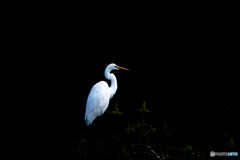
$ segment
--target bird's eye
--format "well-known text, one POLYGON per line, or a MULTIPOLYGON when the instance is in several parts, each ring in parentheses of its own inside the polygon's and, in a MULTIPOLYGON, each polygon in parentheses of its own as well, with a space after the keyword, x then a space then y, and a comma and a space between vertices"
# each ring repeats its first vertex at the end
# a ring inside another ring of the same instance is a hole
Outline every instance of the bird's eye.
POLYGON ((117 68, 117 66, 114 67, 117 68))

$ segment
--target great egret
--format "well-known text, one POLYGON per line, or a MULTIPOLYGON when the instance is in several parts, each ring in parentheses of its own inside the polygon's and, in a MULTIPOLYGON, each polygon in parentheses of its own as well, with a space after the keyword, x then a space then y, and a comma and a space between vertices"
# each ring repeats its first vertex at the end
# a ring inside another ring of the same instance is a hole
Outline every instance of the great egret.
POLYGON ((109 87, 107 83, 105 81, 101 81, 95 84, 92 88, 88 96, 86 107, 85 120, 87 125, 91 125, 93 121, 97 116, 101 116, 106 110, 109 104, 110 99, 111 99, 116 92, 117 88, 117 80, 114 74, 113 73, 109 73, 113 70, 118 70, 120 69, 129 70, 129 69, 118 66, 116 64, 112 63, 107 66, 104 73, 106 78, 109 80, 111 80, 111 86, 109 87))

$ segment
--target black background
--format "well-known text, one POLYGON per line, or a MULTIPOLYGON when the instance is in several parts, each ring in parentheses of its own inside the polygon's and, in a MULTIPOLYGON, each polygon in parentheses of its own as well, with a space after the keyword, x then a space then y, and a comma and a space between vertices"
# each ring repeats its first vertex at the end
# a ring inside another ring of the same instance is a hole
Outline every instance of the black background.
MULTIPOLYGON (((11 32, 10 39, 17 43, 9 49, 17 52, 17 55, 11 53, 10 60, 19 64, 14 69, 13 84, 17 87, 16 95, 20 95, 18 100, 19 106, 18 110, 24 113, 24 129, 28 131, 27 138, 31 139, 31 146, 36 146, 36 152, 40 155, 47 151, 61 155, 77 140, 81 131, 88 130, 89 126, 86 126, 84 119, 86 101, 92 85, 104 79, 110 86, 110 82, 104 76, 105 67, 111 63, 130 69, 130 71, 114 71, 118 81, 118 90, 110 103, 109 108, 114 106, 117 101, 120 110, 128 114, 129 119, 134 119, 134 113, 145 101, 147 107, 155 113, 151 120, 156 124, 166 121, 175 122, 176 126, 184 123, 187 129, 194 125, 209 125, 224 122, 223 115, 219 114, 217 99, 235 91, 238 73, 236 69, 237 64, 236 55, 237 51, 235 47, 236 23, 234 19, 235 9, 230 10, 222 4, 160 4, 154 7, 148 7, 143 4, 133 7, 122 5, 100 5, 96 7, 79 4, 61 4, 35 4, 26 9, 20 9, 19 13, 13 14, 13 23, 10 27, 11 32)), ((110 126, 111 122, 106 119, 104 114, 101 118, 97 118, 93 123, 93 127, 103 130, 110 126)))

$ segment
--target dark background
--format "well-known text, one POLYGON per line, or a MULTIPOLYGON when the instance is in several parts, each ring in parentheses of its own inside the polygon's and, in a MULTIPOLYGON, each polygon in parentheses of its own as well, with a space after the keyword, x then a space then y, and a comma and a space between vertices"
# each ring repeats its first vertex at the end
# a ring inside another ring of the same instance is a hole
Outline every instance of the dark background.
POLYGON ((118 89, 116 94, 110 102, 109 108, 113 107, 117 101, 120 110, 127 114, 130 122, 134 117, 134 113, 145 101, 147 106, 153 113, 152 122, 156 125, 165 121, 175 122, 176 127, 180 124, 184 124, 186 130, 193 125, 206 126, 217 123, 224 123, 224 111, 220 109, 218 99, 236 93, 237 83, 237 67, 236 53, 240 53, 235 48, 236 23, 234 19, 235 9, 230 10, 222 4, 160 4, 154 7, 148 7, 143 4, 135 7, 99 5, 98 7, 90 7, 78 4, 38 4, 20 11, 21 14, 15 14, 12 27, 13 40, 18 44, 13 47, 20 54, 12 55, 11 59, 21 64, 15 69, 18 89, 16 94, 21 96, 19 103, 24 107, 18 110, 26 113, 24 124, 29 132, 26 137, 31 137, 31 144, 39 149, 34 150, 40 155, 45 151, 62 154, 78 139, 80 132, 92 127, 100 131, 111 127, 111 122, 106 117, 107 111, 102 117, 94 119, 93 126, 86 126, 84 119, 86 100, 92 86, 102 80, 109 82, 104 76, 104 71, 107 65, 111 63, 130 69, 130 71, 114 71, 118 81, 118 89))

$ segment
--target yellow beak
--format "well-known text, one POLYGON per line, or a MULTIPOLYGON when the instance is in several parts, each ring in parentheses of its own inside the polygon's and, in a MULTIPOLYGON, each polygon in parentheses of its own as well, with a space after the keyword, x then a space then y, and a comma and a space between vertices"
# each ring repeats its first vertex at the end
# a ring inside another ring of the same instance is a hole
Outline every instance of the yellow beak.
POLYGON ((118 66, 117 67, 117 68, 125 70, 129 70, 129 69, 118 66))

